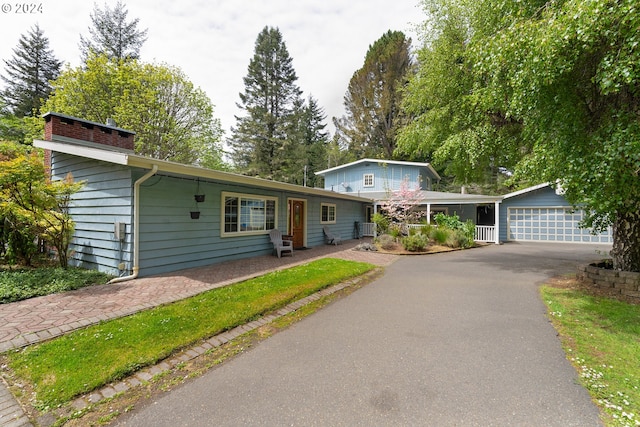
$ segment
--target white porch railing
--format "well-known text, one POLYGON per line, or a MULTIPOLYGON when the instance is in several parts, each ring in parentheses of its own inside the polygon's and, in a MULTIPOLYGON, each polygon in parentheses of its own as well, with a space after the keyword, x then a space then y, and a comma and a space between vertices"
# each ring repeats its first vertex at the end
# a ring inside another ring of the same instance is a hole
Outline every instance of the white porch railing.
MULTIPOLYGON (((474 240, 480 242, 495 242, 495 226, 490 226, 476 225, 475 230, 474 240)), ((362 223, 362 235, 371 237, 374 236, 375 224, 373 223, 362 223)), ((408 228, 416 228, 420 229, 423 225, 419 224, 408 224, 408 228)))
POLYGON ((375 228, 375 224, 373 223, 363 223, 362 226, 362 236, 373 237, 374 235, 375 228))
POLYGON ((475 233, 474 240, 478 242, 495 242, 495 226, 490 226, 476 225, 475 229, 475 233))

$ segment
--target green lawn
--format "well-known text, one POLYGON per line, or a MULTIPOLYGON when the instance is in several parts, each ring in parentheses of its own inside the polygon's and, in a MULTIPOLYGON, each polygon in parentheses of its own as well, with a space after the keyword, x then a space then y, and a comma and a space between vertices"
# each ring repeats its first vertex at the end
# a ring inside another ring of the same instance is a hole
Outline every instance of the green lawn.
POLYGON ((36 393, 36 407, 43 410, 68 401, 80 394, 87 392, 132 373, 144 366, 158 362, 179 349, 249 321, 327 287, 369 271, 375 267, 369 264, 329 258, 275 272, 230 286, 213 290, 188 299, 80 330, 45 343, 28 347, 24 351, 8 353, 9 365, 18 376, 32 384, 36 393))
POLYGON ((640 305, 629 304, 609 298, 593 296, 578 290, 557 288, 546 286, 541 289, 542 296, 548 307, 550 318, 560 334, 566 352, 579 373, 581 383, 589 390, 594 401, 600 407, 603 414, 603 420, 607 426, 640 426, 640 305))

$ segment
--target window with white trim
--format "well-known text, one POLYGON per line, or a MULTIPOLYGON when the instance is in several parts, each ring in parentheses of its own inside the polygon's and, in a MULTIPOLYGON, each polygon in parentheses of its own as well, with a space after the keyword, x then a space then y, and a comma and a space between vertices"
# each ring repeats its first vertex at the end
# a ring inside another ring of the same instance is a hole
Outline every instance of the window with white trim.
POLYGON ((222 192, 222 203, 224 207, 224 215, 222 221, 222 236, 227 236, 247 234, 263 234, 277 227, 276 221, 277 215, 276 210, 277 202, 277 198, 265 196, 230 193, 222 192))
POLYGON ((320 220, 321 224, 336 224, 336 205, 327 203, 321 203, 321 216, 320 220))
POLYGON ((364 174, 363 177, 363 187, 373 187, 374 185, 374 174, 364 174))

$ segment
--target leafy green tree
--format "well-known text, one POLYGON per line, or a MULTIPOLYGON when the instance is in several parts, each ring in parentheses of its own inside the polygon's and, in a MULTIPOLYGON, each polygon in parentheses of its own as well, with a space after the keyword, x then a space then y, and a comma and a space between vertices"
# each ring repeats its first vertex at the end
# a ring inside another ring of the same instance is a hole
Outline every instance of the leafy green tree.
POLYGON ((388 31, 370 47, 365 57, 364 65, 352 75, 344 101, 346 115, 334 121, 339 137, 344 140, 349 150, 354 153, 356 158, 370 157, 377 158, 393 158, 396 145, 396 134, 402 122, 400 108, 402 96, 401 89, 405 86, 412 64, 410 50, 411 40, 400 31, 388 31))
POLYGON ((220 141, 222 133, 219 120, 213 118, 213 106, 204 92, 193 85, 179 68, 166 65, 145 64, 134 60, 111 61, 106 56, 92 56, 83 67, 66 69, 54 83, 55 93, 45 102, 44 109, 102 123, 112 117, 120 127, 136 132, 135 153, 155 158, 190 164, 199 164, 206 160, 207 166, 222 165, 220 141))
MULTIPOLYGON (((471 81, 462 93, 453 91, 451 103, 445 104, 447 116, 444 121, 431 105, 430 92, 417 90, 413 95, 415 104, 423 103, 420 119, 422 131, 429 132, 434 128, 445 128, 443 121, 468 123, 460 128, 453 126, 445 132, 443 142, 456 141, 456 149, 471 156, 476 147, 483 151, 486 163, 493 152, 515 163, 516 180, 523 183, 559 182, 569 202, 586 209, 588 216, 585 225, 600 229, 612 225, 614 240, 612 254, 615 269, 640 272, 640 54, 638 32, 640 17, 635 0, 608 1, 604 0, 581 1, 571 0, 553 2, 508 0, 503 2, 451 0, 424 0, 425 9, 429 14, 426 26, 437 29, 436 38, 425 49, 432 49, 444 34, 442 28, 453 19, 450 12, 455 11, 468 25, 462 44, 461 64, 469 70, 463 75, 471 81), (480 143, 464 148, 469 137, 483 133, 501 136, 478 139, 480 143), (471 119, 466 108, 454 111, 455 102, 472 106, 471 119)), ((457 75, 434 72, 429 76, 432 85, 439 79, 450 87, 466 82, 457 75)), ((430 150, 419 141, 419 131, 406 135, 407 144, 404 149, 430 150)), ((440 53, 446 58, 447 49, 440 53)))
POLYGON ((424 26, 430 30, 425 36, 425 44, 418 52, 418 71, 411 77, 402 106, 405 114, 411 119, 398 133, 398 155, 414 160, 430 160, 451 186, 465 186, 480 185, 484 192, 495 193, 502 189, 507 176, 502 172, 512 170, 521 156, 522 145, 514 135, 519 135, 521 126, 518 120, 506 117, 500 111, 494 110, 489 100, 484 99, 476 89, 478 85, 469 43, 474 33, 470 11, 464 2, 428 2, 428 19, 424 26))
POLYGON ((289 54, 279 29, 266 26, 259 34, 255 43, 254 54, 249 64, 247 74, 244 78, 245 90, 240 95, 240 103, 236 104, 247 114, 236 118, 237 122, 228 141, 232 151, 231 155, 235 165, 245 173, 275 180, 287 181, 291 178, 283 171, 292 145, 299 141, 300 136, 297 129, 301 105, 301 91, 296 84, 297 76, 292 65, 292 59, 289 54))
POLYGON ((80 36, 80 48, 83 60, 88 60, 92 54, 105 55, 111 60, 132 59, 139 59, 139 51, 146 40, 147 30, 138 30, 139 18, 127 22, 128 11, 124 3, 119 0, 112 9, 105 2, 104 9, 100 9, 95 3, 93 11, 90 15, 92 26, 88 27, 89 37, 80 36))
POLYGON ((49 48, 49 41, 37 24, 25 34, 21 35, 17 47, 13 49, 13 57, 5 62, 5 72, 1 77, 7 87, 0 93, 11 113, 19 118, 37 113, 41 104, 48 96, 52 89, 50 81, 58 77, 60 71, 61 63, 49 48))
POLYGON ((64 181, 50 182, 47 178, 42 157, 33 152, 29 155, 21 154, 22 150, 17 148, 10 151, 3 148, 4 155, 0 163, 0 193, 2 197, 0 204, 0 213, 4 219, 4 231, 8 237, 8 241, 11 257, 29 266, 37 251, 36 238, 40 238, 56 248, 60 265, 66 268, 68 261, 68 250, 74 230, 74 223, 68 211, 71 195, 82 187, 82 183, 75 183, 70 175, 64 181))

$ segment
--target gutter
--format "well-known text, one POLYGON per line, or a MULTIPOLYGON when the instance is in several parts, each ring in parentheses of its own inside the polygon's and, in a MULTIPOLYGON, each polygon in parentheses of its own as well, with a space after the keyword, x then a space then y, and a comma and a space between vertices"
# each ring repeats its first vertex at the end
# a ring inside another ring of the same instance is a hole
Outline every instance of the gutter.
POLYGON ((152 169, 134 183, 134 256, 132 274, 127 276, 124 276, 112 279, 106 284, 118 283, 135 279, 138 277, 139 271, 139 243, 140 237, 139 228, 140 218, 139 220, 140 205, 139 201, 140 187, 141 184, 157 173, 158 169, 158 165, 153 163, 152 169))

